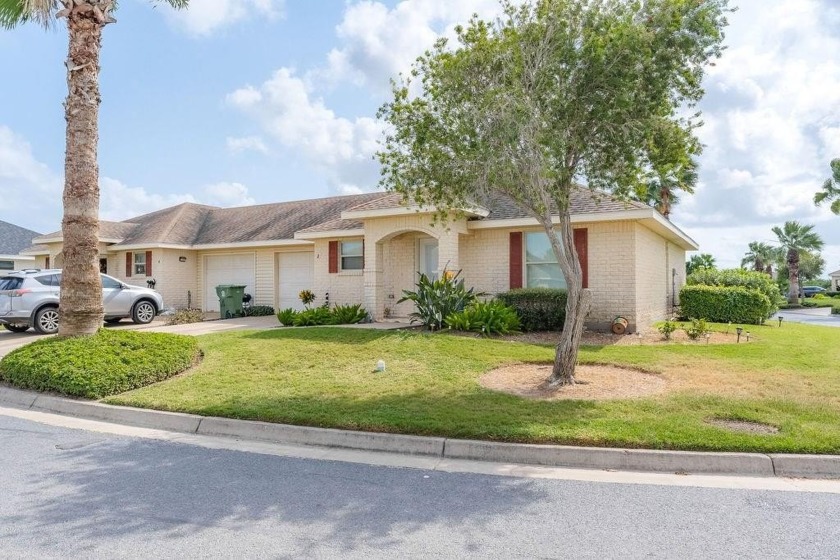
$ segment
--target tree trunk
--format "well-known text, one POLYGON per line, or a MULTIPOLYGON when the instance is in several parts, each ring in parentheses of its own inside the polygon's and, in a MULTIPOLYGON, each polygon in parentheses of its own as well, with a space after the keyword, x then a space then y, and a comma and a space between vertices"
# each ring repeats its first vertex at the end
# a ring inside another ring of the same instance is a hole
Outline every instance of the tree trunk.
POLYGON ((791 304, 799 304, 799 254, 797 250, 793 249, 788 249, 787 260, 789 271, 789 283, 788 302, 791 304))
POLYGON ((756 257, 754 263, 754 270, 758 272, 763 272, 765 271, 765 267, 763 261, 759 258, 756 257))
POLYGON ((66 132, 65 183, 63 197, 64 214, 62 224, 64 261, 60 294, 60 336, 76 336, 93 334, 101 327, 103 318, 102 291, 98 265, 99 201, 98 168, 97 160, 99 92, 99 57, 102 29, 105 23, 100 5, 84 0, 79 4, 77 0, 67 15, 69 42, 67 65, 68 94, 65 105, 66 132))
POLYGON ((567 294, 566 315, 563 329, 556 351, 552 372, 548 380, 549 387, 556 387, 575 383, 574 375, 577 357, 584 327, 584 322, 591 304, 591 294, 588 289, 583 289, 583 275, 574 242, 574 235, 568 210, 560 212, 559 237, 555 230, 550 216, 542 216, 540 220, 546 232, 567 284, 567 294))

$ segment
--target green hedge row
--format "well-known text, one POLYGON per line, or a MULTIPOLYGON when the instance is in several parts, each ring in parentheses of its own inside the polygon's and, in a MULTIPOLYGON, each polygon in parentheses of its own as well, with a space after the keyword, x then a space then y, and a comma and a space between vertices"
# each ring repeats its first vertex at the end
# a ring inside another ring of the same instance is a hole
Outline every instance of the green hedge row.
POLYGON ((562 330, 566 314, 566 308, 567 294, 565 290, 545 288, 522 288, 508 291, 497 295, 496 298, 506 305, 513 308, 519 317, 520 321, 520 328, 524 331, 558 331, 562 330))
POLYGON ((701 318, 714 322, 727 322, 751 324, 761 324, 775 312, 777 306, 765 294, 757 290, 734 286, 686 285, 680 293, 681 316, 691 318, 701 318))
POLYGON ((687 285, 725 286, 730 287, 738 287, 759 291, 768 297, 773 304, 778 303, 784 300, 777 283, 768 275, 762 272, 739 269, 699 269, 688 276, 686 280, 687 285))
POLYGON ((42 339, 13 351, 0 361, 0 379, 20 388, 41 391, 54 391, 65 395, 97 399, 148 385, 166 379, 191 367, 200 356, 196 337, 171 334, 102 329, 93 336, 66 338, 53 337, 42 339))

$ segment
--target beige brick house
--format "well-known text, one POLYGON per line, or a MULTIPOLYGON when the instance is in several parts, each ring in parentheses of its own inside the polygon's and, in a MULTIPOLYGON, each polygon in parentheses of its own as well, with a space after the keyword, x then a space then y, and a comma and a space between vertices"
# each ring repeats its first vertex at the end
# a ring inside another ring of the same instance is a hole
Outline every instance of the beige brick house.
MULTIPOLYGON (((219 208, 188 203, 120 222, 102 222, 100 236, 100 266, 103 271, 128 283, 143 284, 152 280, 169 306, 219 310, 214 287, 219 284, 244 284, 255 304, 301 308, 298 293, 305 288, 314 291, 317 303, 363 304, 375 319, 406 316, 411 310, 409 302, 398 304, 403 290, 414 287, 418 271, 437 276, 443 269, 460 270, 468 286, 492 294, 523 286, 565 286, 544 233, 534 220, 505 197, 495 197, 453 216, 444 224, 433 222, 431 210, 403 204, 396 194, 375 193, 234 208, 219 208)), ((585 286, 593 292, 593 307, 587 322, 592 328, 606 328, 616 316, 625 316, 632 326, 644 327, 667 316, 684 281, 685 251, 699 248, 692 239, 650 207, 639 203, 615 201, 605 196, 596 201, 587 190, 579 190, 572 199, 572 215, 576 245, 583 266, 585 286)), ((59 232, 35 238, 36 245, 23 252, 41 267, 61 267, 61 236, 59 232)))

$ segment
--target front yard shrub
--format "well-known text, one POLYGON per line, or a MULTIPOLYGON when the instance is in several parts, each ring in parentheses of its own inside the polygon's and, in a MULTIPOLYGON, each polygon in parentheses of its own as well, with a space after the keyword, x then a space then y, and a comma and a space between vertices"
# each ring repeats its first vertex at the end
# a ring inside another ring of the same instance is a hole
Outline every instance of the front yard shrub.
POLYGON ((270 306, 260 305, 256 305, 252 306, 243 308, 242 316, 270 316, 275 314, 274 308, 270 306))
POLYGON ((452 313, 446 317, 445 322, 448 327, 454 330, 478 332, 485 335, 496 334, 508 334, 520 331, 520 321, 515 309, 497 300, 487 302, 476 301, 461 311, 452 313))
POLYGON ((548 288, 522 288, 498 294, 497 299, 514 309, 519 317, 523 331, 561 331, 565 320, 567 294, 565 290, 548 288))
POLYGON ((419 322, 431 330, 439 330, 445 326, 445 318, 451 314, 462 310, 476 300, 478 296, 483 295, 465 287, 463 280, 459 280, 460 271, 455 274, 445 270, 440 278, 433 280, 421 272, 416 291, 404 290, 402 298, 397 302, 412 301, 415 305, 416 310, 410 314, 411 322, 419 322))
POLYGON ((336 305, 333 309, 323 306, 297 311, 291 308, 283 309, 277 313, 278 321, 284 326, 311 326, 353 324, 363 322, 367 317, 367 312, 360 303, 355 305, 336 305))
POLYGON ((96 399, 138 388, 166 379, 191 367, 198 360, 199 352, 197 340, 193 337, 180 335, 119 330, 101 329, 95 336, 42 339, 13 351, 0 361, 0 379, 20 388, 56 392, 70 396, 96 399))
POLYGON ((711 322, 761 324, 775 312, 777 308, 764 293, 757 290, 740 287, 710 286, 704 285, 686 285, 680 293, 681 316, 703 318, 711 322))
POLYGON ((692 318, 687 326, 683 329, 687 336, 692 340, 696 340, 703 336, 711 331, 705 319, 694 319, 692 318))
POLYGON ((766 295, 772 305, 767 317, 776 312, 779 304, 785 301, 777 283, 768 275, 761 272, 738 269, 726 269, 722 270, 706 269, 701 269, 688 276, 686 282, 688 286, 698 285, 735 287, 756 290, 766 295))
POLYGON ((332 310, 332 324, 356 324, 364 321, 367 317, 367 312, 360 303, 353 305, 336 305, 332 310))
POLYGON ((195 323, 203 321, 203 311, 198 309, 185 308, 187 309, 178 309, 173 314, 168 317, 167 322, 168 325, 175 325, 195 323))
POLYGON ((657 327, 657 329, 663 336, 667 340, 671 340, 672 333, 676 331, 678 327, 677 322, 671 320, 667 320, 657 327))

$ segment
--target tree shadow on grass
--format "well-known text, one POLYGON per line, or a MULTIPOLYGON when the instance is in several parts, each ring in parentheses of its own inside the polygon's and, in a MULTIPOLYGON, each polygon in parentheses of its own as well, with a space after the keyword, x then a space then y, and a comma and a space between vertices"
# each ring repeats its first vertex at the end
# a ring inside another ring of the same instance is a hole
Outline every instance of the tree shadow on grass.
POLYGON ((326 326, 322 327, 306 327, 253 331, 247 331, 241 338, 256 340, 301 340, 311 342, 322 342, 352 344, 362 344, 387 338, 398 340, 415 337, 424 333, 414 330, 389 330, 357 329, 326 326))
POLYGON ((31 535, 34 543, 47 547, 55 544, 59 528, 77 553, 108 550, 109 544, 125 538, 164 545, 218 533, 225 540, 239 534, 265 546, 262 554, 272 551, 272 543, 277 543, 276 555, 286 552, 302 558, 325 542, 335 550, 348 552, 363 548, 383 550, 398 545, 429 526, 458 526, 476 548, 489 536, 505 538, 488 525, 499 519, 526 513, 531 503, 544 499, 544 492, 528 481, 499 477, 481 477, 480 483, 467 483, 463 475, 261 455, 156 441, 102 437, 71 431, 71 437, 88 440, 81 446, 55 445, 56 439, 38 442, 49 462, 27 475, 28 493, 16 513, 0 517, 0 536, 31 535))

